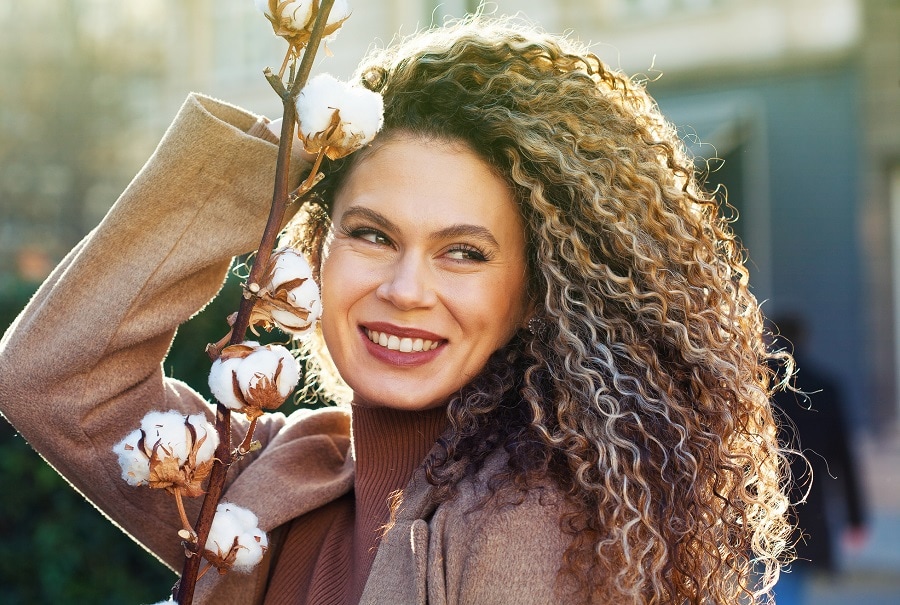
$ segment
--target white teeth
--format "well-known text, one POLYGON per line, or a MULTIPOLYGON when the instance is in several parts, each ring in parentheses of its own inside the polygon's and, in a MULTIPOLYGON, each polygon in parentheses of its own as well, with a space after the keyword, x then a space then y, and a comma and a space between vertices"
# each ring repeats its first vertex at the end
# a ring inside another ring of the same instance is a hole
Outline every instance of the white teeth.
POLYGON ((438 342, 419 338, 401 338, 397 336, 371 330, 366 330, 366 334, 371 341, 390 350, 394 350, 406 353, 432 350, 437 347, 438 342))

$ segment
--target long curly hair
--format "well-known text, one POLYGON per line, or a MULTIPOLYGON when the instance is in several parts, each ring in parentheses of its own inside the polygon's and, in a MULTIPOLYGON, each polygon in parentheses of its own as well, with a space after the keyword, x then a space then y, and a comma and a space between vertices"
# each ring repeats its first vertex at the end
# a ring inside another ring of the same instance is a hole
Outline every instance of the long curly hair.
MULTIPOLYGON (((356 74, 361 84, 384 95, 386 136, 396 131, 466 143, 501 174, 515 193, 526 227, 530 298, 537 310, 538 330, 522 331, 491 357, 484 371, 449 402, 448 413, 454 431, 426 461, 427 474, 443 498, 452 497, 457 481, 480 468, 490 453, 505 447, 510 459, 508 471, 493 483, 519 491, 552 480, 571 504, 560 523, 573 537, 560 573, 575 579, 579 594, 570 597, 571 602, 710 603, 760 602, 777 576, 790 528, 786 520, 785 471, 769 400, 771 376, 761 311, 749 289, 742 249, 720 212, 720 201, 702 188, 686 150, 641 84, 610 68, 577 43, 507 21, 473 18, 418 34, 368 56, 356 74)), ((331 201, 357 155, 330 165, 294 236, 315 256, 320 251, 331 201)))

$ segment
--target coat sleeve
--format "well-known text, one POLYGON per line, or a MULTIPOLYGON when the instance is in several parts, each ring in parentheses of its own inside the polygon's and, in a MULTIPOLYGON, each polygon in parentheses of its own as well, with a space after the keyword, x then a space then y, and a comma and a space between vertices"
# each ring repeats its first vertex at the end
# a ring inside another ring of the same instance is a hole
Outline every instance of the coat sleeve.
MULTIPOLYGON (((184 554, 175 535, 179 525, 172 497, 157 490, 130 487, 124 482, 112 446, 138 426, 146 411, 176 409, 186 413, 206 412, 212 419, 212 407, 184 383, 165 377, 161 363, 179 325, 200 310, 220 289, 233 256, 251 251, 257 246, 268 214, 277 149, 273 144, 245 133, 258 118, 235 107, 194 94, 188 98, 153 155, 99 225, 65 257, 0 340, 0 410, 34 448, 78 490, 135 539, 171 566, 178 566, 184 554)), ((285 417, 275 414, 256 434, 263 441, 276 434, 285 417)), ((200 499, 189 501, 189 515, 196 515, 200 499)), ((198 354, 203 355, 204 343, 197 343, 198 354)))

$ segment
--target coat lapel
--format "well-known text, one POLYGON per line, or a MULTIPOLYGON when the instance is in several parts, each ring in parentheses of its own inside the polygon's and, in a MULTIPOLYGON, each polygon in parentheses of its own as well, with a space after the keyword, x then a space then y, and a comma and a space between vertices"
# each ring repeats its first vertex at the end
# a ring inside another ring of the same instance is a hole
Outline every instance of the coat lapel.
POLYGON ((403 494, 403 500, 395 515, 395 520, 382 539, 360 601, 360 605, 394 605, 398 603, 421 605, 427 605, 428 545, 430 539, 428 521, 436 507, 433 498, 433 488, 425 478, 423 469, 419 467, 403 494))

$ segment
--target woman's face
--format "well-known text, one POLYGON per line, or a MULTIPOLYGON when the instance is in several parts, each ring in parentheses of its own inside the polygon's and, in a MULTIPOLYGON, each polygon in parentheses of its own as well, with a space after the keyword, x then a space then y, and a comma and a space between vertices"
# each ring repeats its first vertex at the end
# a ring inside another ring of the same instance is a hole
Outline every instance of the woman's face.
POLYGON ((421 139, 400 133, 387 139, 354 166, 334 199, 332 232, 326 245, 321 270, 324 339, 338 370, 353 391, 355 404, 417 410, 441 406, 483 368, 489 356, 509 341, 524 321, 526 276, 524 227, 510 187, 464 144, 421 139))

